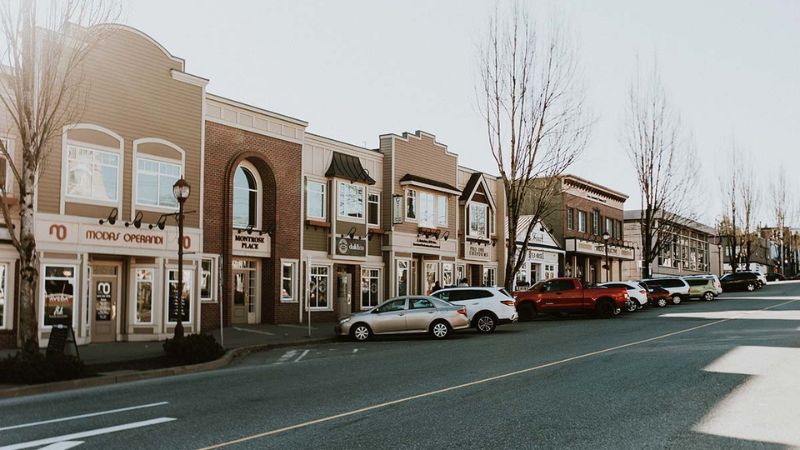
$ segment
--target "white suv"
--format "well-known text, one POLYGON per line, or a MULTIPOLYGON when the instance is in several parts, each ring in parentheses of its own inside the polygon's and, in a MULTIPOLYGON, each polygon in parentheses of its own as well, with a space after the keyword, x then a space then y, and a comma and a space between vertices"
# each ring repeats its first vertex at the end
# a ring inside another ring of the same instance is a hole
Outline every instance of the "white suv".
POLYGON ((497 325, 515 322, 518 318, 514 299, 505 289, 494 287, 456 287, 447 288, 434 292, 432 296, 449 302, 456 305, 465 306, 470 323, 480 333, 484 334, 493 332, 497 325))
POLYGON ((647 291, 641 286, 640 286, 635 282, 632 281, 628 282, 611 282, 599 284, 598 287, 618 288, 622 288, 626 289, 631 300, 632 300, 627 308, 627 312, 632 312, 642 308, 649 303, 648 302, 647 291))
POLYGON ((685 280, 678 278, 668 278, 657 278, 642 280, 649 286, 658 286, 668 291, 672 297, 672 302, 675 306, 685 300, 688 300, 690 296, 690 286, 685 280))

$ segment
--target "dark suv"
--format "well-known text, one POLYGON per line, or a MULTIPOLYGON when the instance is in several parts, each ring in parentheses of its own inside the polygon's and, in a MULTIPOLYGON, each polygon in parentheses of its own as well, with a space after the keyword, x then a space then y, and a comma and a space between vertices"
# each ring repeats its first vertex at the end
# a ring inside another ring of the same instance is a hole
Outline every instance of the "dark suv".
POLYGON ((720 281, 724 290, 745 290, 749 292, 755 291, 760 285, 760 283, 756 274, 752 272, 739 272, 735 273, 729 273, 720 278, 720 281))

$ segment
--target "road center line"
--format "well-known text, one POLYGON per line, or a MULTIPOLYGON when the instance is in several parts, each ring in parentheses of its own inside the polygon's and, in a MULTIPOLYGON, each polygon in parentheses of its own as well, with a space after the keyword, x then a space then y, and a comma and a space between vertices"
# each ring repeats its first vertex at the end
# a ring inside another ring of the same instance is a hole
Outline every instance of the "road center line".
POLYGON ((39 447, 60 442, 73 440, 121 431, 164 423, 176 420, 175 418, 163 417, 153 419, 97 429, 81 432, 48 438, 0 447, 0 450, 18 450, 39 447))
MULTIPOLYGON (((729 321, 736 320, 736 318, 727 318, 646 339, 587 353, 540 365, 482 379, 453 386, 410 396, 349 411, 280 428, 201 448, 200 450, 211 450, 241 443, 323 423, 407 402, 495 381, 582 359, 658 340, 693 331, 729 321)), ((799 301, 800 299, 796 299, 767 307, 761 310, 767 310, 799 301)))
POLYGON ((61 422, 86 418, 129 411, 166 405, 170 402, 163 402, 153 403, 128 407, 110 410, 96 412, 66 417, 47 420, 28 423, 4 427, 0 427, 0 431, 5 431, 15 429, 30 427, 47 424, 61 422))

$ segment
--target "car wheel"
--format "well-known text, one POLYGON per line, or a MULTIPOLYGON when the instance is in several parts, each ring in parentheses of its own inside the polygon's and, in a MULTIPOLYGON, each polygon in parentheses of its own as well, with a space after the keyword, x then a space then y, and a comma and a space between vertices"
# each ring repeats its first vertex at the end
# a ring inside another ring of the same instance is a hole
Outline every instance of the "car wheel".
POLYGON ((638 310, 642 310, 644 308, 645 304, 642 304, 637 302, 637 308, 638 310))
POLYGON ((664 298, 662 297, 657 300, 657 305, 661 308, 663 308, 667 306, 667 300, 664 298))
POLYGON ((680 296, 678 295, 674 295, 671 300, 673 304, 673 305, 677 305, 681 303, 682 300, 680 296))
POLYGON ((606 319, 612 318, 615 314, 614 313, 615 307, 610 301, 606 300, 601 300, 603 301, 598 302, 596 306, 596 312, 599 317, 606 319))
POLYGON ((638 302, 635 300, 631 299, 629 305, 626 307, 626 311, 629 312, 635 312, 639 307, 638 302))
POLYGON ((754 291, 756 287, 755 286, 753 283, 748 283, 746 287, 746 289, 749 293, 750 292, 754 291))
POLYGON ((430 328, 430 332, 432 336, 438 339, 443 339, 447 337, 450 333, 450 329, 449 325, 445 322, 440 320, 433 323, 430 328))
POLYGON ((524 302, 519 306, 518 311, 520 321, 528 321, 533 320, 537 316, 537 312, 534 306, 531 302, 524 302))
POLYGON ((371 337, 371 330, 366 324, 360 323, 355 325, 351 329, 350 333, 352 338, 357 341, 365 341, 371 337))
POLYGON ((475 326, 478 332, 482 334, 486 334, 490 333, 494 331, 496 327, 496 322, 494 318, 491 314, 487 313, 481 313, 475 320, 475 326))
POLYGON ((711 301, 714 300, 715 297, 713 293, 711 292, 707 292, 703 294, 703 299, 707 301, 711 301))

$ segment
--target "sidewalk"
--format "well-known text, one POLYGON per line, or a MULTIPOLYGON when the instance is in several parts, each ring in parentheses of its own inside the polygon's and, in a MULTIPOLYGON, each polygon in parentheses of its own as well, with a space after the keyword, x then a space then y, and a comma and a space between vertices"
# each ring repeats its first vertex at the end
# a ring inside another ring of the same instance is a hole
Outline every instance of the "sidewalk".
MULTIPOLYGON (((210 333, 228 350, 245 347, 265 345, 278 345, 282 346, 297 345, 303 345, 308 341, 314 342, 320 339, 331 339, 335 337, 334 330, 335 323, 319 323, 311 325, 311 338, 308 338, 308 325, 275 325, 271 324, 241 325, 227 327, 222 330, 222 339, 220 339, 220 330, 217 329, 210 333)), ((95 343, 77 347, 80 357, 87 366, 156 358, 163 355, 163 341, 131 342, 95 343)), ((0 359, 14 353, 18 350, 0 350, 0 359)), ((74 352, 71 345, 67 345, 66 353, 74 352)))

